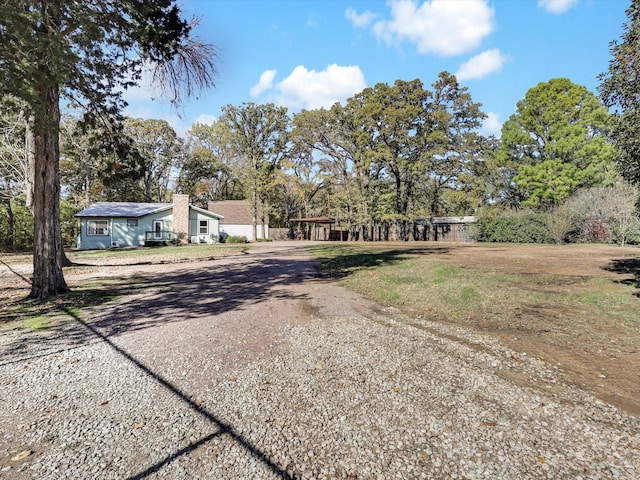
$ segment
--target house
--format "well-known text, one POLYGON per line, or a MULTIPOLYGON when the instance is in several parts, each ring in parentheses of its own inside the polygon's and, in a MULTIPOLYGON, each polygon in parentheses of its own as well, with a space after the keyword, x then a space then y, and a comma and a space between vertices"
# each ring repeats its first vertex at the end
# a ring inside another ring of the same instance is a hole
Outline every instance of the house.
MULTIPOLYGON (((253 228, 253 218, 250 205, 246 200, 225 200, 223 201, 208 201, 208 210, 217 212, 224 217, 220 224, 220 234, 222 237, 229 236, 242 236, 246 237, 248 241, 254 241, 253 228)), ((257 219, 256 231, 258 239, 263 238, 269 238, 269 233, 268 216, 265 215, 264 235, 263 232, 263 227, 260 214, 257 219)))
POLYGON ((114 247, 159 245, 174 243, 215 243, 219 237, 219 226, 223 216, 190 204, 188 195, 175 194, 171 203, 98 202, 79 212, 75 215, 82 222, 78 242, 78 249, 101 249, 114 247))

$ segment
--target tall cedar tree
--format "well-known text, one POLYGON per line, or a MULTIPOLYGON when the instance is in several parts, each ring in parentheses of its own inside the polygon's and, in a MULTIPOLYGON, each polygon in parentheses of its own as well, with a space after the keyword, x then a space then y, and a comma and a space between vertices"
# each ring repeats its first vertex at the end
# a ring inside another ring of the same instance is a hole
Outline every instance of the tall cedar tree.
POLYGON ((209 45, 200 43, 191 36, 193 23, 183 19, 174 0, 97 0, 85 1, 53 0, 0 0, 0 77, 1 93, 14 95, 28 103, 32 121, 30 126, 33 134, 33 158, 34 270, 30 298, 43 298, 69 291, 62 270, 63 252, 60 225, 59 138, 61 97, 66 97, 85 110, 89 119, 102 115, 117 115, 123 106, 122 92, 140 81, 145 67, 152 70, 154 79, 172 98, 175 103, 203 88, 213 85, 215 50, 209 45))

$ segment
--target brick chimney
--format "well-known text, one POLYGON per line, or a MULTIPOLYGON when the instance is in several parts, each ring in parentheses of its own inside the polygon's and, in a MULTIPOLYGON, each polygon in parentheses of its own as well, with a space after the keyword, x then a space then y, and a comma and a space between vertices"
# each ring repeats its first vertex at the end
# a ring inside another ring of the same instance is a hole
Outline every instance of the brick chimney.
POLYGON ((188 243, 189 237, 189 196, 185 194, 173 194, 173 231, 178 235, 179 241, 182 245, 188 243))

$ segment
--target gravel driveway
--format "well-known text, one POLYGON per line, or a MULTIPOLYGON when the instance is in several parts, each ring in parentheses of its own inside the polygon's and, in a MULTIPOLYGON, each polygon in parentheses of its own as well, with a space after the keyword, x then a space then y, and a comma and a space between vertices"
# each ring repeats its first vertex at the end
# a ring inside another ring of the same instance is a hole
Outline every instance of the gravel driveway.
POLYGON ((317 274, 316 265, 298 244, 274 243, 254 246, 247 254, 222 260, 120 269, 118 274, 145 287, 79 315, 72 311, 54 327, 40 333, 6 332, 0 338, 0 479, 414 479, 640 479, 640 421, 563 382, 559 374, 540 361, 507 349, 494 339, 422 319, 405 317, 395 310, 373 305, 317 274))

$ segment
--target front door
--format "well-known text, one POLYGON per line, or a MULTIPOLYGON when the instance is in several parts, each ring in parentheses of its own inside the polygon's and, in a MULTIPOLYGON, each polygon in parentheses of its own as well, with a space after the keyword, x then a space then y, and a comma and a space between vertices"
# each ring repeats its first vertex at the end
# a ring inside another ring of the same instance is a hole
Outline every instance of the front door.
POLYGON ((153 230, 154 240, 162 240, 163 222, 162 220, 154 220, 153 223, 153 230))

